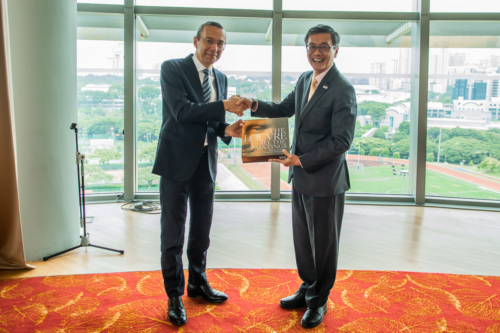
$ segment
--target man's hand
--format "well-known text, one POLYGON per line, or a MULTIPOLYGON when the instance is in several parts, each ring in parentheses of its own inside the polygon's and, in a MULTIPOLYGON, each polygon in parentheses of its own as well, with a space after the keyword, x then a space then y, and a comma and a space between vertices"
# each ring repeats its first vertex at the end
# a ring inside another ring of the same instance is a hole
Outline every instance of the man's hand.
POLYGON ((241 97, 236 103, 236 105, 242 105, 246 107, 246 109, 250 109, 252 105, 252 99, 244 98, 246 97, 241 97))
POLYGON ((274 162, 278 162, 287 167, 292 166, 301 166, 301 164, 298 156, 288 153, 284 148, 283 152, 286 157, 288 157, 284 160, 276 159, 269 159, 269 161, 274 162))
POLYGON ((246 108, 246 105, 239 105, 235 104, 242 98, 238 95, 234 95, 229 98, 230 99, 224 100, 223 101, 225 110, 235 114, 239 116, 239 117, 243 116, 244 109, 245 110, 249 108, 246 108))
POLYGON ((233 124, 229 125, 225 128, 225 135, 228 136, 234 137, 241 138, 242 133, 242 129, 243 121, 240 119, 233 124))

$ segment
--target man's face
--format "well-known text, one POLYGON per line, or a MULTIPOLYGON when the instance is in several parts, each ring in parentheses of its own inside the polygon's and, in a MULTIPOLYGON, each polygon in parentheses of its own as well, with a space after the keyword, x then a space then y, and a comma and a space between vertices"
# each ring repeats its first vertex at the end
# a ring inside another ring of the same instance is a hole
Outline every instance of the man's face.
POLYGON ((311 66, 315 72, 320 73, 331 67, 338 52, 339 48, 334 49, 332 48, 327 50, 322 53, 320 50, 320 46, 326 46, 330 47, 334 46, 330 33, 318 33, 310 35, 308 42, 308 45, 317 47, 317 49, 313 52, 308 51, 307 54, 309 62, 311 66))
POLYGON ((224 30, 214 26, 207 25, 203 29, 200 35, 200 40, 195 36, 193 40, 196 51, 195 53, 198 59, 204 66, 208 68, 218 61, 221 56, 223 49, 216 44, 226 44, 225 32, 224 30))

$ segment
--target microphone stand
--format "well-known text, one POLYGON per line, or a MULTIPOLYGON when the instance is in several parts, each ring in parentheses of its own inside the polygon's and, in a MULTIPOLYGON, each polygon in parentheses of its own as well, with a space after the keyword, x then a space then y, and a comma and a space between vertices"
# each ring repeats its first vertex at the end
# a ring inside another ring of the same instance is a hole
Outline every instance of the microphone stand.
POLYGON ((85 159, 85 155, 79 152, 78 143, 78 129, 76 123, 71 123, 70 129, 75 131, 76 145, 76 156, 78 179, 79 196, 80 216, 80 225, 83 229, 83 236, 80 236, 81 240, 80 245, 65 250, 49 256, 43 257, 43 260, 46 261, 52 258, 73 250, 77 249, 81 247, 93 247, 116 252, 124 255, 124 250, 118 250, 110 248, 100 246, 96 245, 90 243, 89 234, 87 233, 86 222, 85 192, 84 164, 85 159))

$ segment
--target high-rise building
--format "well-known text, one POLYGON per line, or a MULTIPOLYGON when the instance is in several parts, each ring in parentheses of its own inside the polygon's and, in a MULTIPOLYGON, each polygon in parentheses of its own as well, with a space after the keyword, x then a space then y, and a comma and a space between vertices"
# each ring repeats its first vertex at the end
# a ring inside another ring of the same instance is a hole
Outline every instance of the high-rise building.
POLYGON ((464 66, 465 64, 466 57, 465 53, 452 53, 454 54, 450 54, 449 61, 449 66, 464 66))
POLYGON ((471 94, 471 100, 486 100, 487 90, 487 83, 485 82, 480 81, 478 82, 474 82, 472 90, 470 96, 471 94))
POLYGON ((452 91, 452 100, 458 100, 460 96, 461 97, 465 99, 468 99, 468 89, 467 85, 468 81, 467 79, 457 79, 456 81, 455 79, 455 84, 452 91))
POLYGON ((500 56, 498 56, 492 55, 490 59, 490 67, 497 68, 499 68, 500 66, 500 56))
POLYGON ((441 49, 431 49, 429 59, 429 76, 430 74, 429 83, 429 90, 433 91, 437 93, 446 93, 447 89, 448 80, 440 78, 432 78, 433 75, 448 75, 448 68, 449 58, 448 49, 443 48, 441 49))
MULTIPOLYGON (((376 87, 380 89, 387 89, 388 87, 388 82, 387 78, 374 76, 375 77, 370 77, 369 81, 369 85, 376 87)), ((370 68, 370 73, 373 74, 386 74, 387 72, 387 64, 384 62, 374 62, 376 63, 371 63, 370 68)))

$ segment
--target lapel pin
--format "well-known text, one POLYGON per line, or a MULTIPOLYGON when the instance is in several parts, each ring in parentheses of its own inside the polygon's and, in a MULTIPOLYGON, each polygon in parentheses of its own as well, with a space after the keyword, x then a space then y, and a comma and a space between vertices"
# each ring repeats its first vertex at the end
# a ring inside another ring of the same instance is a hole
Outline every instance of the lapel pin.
POLYGON ((324 85, 323 87, 324 89, 328 89, 328 86, 324 85))

